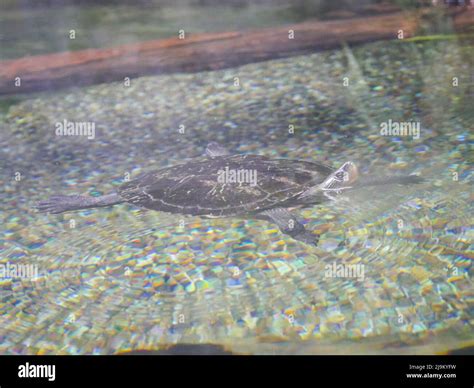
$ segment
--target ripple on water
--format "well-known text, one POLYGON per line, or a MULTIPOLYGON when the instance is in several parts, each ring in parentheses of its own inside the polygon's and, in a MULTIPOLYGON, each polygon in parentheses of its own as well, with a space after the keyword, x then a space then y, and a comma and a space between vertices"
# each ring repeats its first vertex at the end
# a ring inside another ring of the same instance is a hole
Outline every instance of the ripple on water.
MULTIPOLYGON (((11 164, 31 171, 31 177, 20 184, 8 180, 1 186, 8 198, 0 216, 4 232, 0 238, 1 261, 35 263, 39 268, 38 279, 1 279, 0 351, 23 353, 102 353, 135 348, 152 348, 171 341, 229 343, 235 346, 246 341, 309 343, 316 340, 337 342, 350 338, 362 347, 365 339, 380 337, 382 345, 414 342, 445 331, 454 337, 472 335, 472 184, 472 167, 466 162, 468 134, 460 123, 450 123, 451 134, 442 137, 442 126, 422 129, 423 142, 379 136, 377 126, 367 126, 365 119, 378 115, 377 109, 365 109, 345 100, 346 91, 334 87, 346 69, 338 51, 245 67, 250 94, 242 99, 243 90, 227 89, 223 72, 138 79, 134 83, 146 100, 129 91, 126 95, 117 92, 114 85, 103 85, 47 98, 29 101, 11 113, 13 124, 18 117, 38 126, 40 155, 31 155, 26 138, 13 136, 3 148, 11 164), (350 198, 300 212, 306 226, 322 236, 318 247, 309 247, 282 235, 277 228, 262 221, 182 219, 174 215, 138 210, 128 205, 61 215, 41 215, 31 212, 31 202, 56 192, 100 194, 114 190, 128 173, 134 178, 152 164, 158 168, 202 153, 201 144, 217 139, 240 151, 311 160, 316 159, 335 166, 349 159, 359 163, 362 173, 420 173, 428 182, 416 187, 366 189, 350 198), (97 143, 48 138, 50 121, 66 112, 88 115, 114 130, 103 131, 97 143), (334 264, 363 269, 363 278, 329 276, 328 267, 334 264), (168 130, 177 127, 178 117, 184 117, 191 136, 182 136, 178 144, 168 130), (295 136, 279 141, 280 129, 287 133, 288 121, 296 126, 295 136), (38 124, 23 110, 45 116, 38 124), (130 136, 130 127, 143 130, 143 136, 130 136), (312 72, 294 72, 296 63, 312 72), (295 99, 285 92, 293 89, 299 96, 295 99), (160 120, 152 120, 152 112, 160 112, 160 120), (205 105, 209 123, 198 100, 205 105), (111 104, 98 104, 106 97, 111 104), (167 89, 166 96, 155 92, 167 89)), ((377 88, 379 101, 366 101, 409 113, 410 106, 396 89, 370 70, 364 73, 377 88)), ((397 66, 392 75, 415 80, 397 66)), ((400 87, 412 87, 402 80, 400 87)))

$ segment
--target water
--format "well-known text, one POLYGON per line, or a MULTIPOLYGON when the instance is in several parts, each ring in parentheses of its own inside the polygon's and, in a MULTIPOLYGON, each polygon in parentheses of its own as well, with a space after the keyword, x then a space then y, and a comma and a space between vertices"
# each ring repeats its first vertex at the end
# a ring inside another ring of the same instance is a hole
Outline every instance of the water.
MULTIPOLYGON (((328 18, 337 8, 329 2, 319 5, 317 1, 298 0, 290 2, 278 0, 265 0, 255 1, 237 0, 225 2, 181 0, 177 1, 149 0, 133 2, 119 1, 113 6, 104 1, 102 5, 92 1, 77 2, 67 1, 52 2, 50 6, 41 5, 36 2, 22 2, 23 6, 16 5, 14 0, 5 0, 0 13, 0 41, 6 42, 0 53, 0 58, 5 59, 52 52, 114 46, 154 39, 173 37, 184 27, 187 33, 230 31, 241 29, 253 29, 300 22, 312 18, 328 18), (72 30, 77 34, 77 39, 71 40, 68 33, 72 30), (57 22, 50 23, 51 19, 57 22)), ((357 6, 346 5, 346 10, 357 10, 357 6)))
POLYGON ((237 353, 439 353, 472 344, 473 333, 472 286, 473 233, 472 146, 473 135, 472 86, 473 39, 436 39, 417 42, 383 42, 210 72, 143 77, 133 81, 129 89, 117 83, 40 94, 7 107, 0 120, 1 207, 0 264, 30 264, 38 268, 38 278, 0 278, 0 352, 11 354, 110 354, 129 350, 154 349, 173 343, 220 344, 237 353), (349 160, 357 164, 362 174, 378 176, 415 173, 426 178, 423 184, 407 187, 366 188, 329 203, 299 212, 307 228, 322 233, 319 247, 309 246, 281 234, 276 227, 263 221, 235 219, 206 220, 144 210, 128 205, 56 215, 37 214, 31 206, 55 193, 101 195, 114 190, 128 177, 202 156, 207 142, 217 141, 234 152, 320 161, 336 167, 349 160), (55 136, 55 123, 65 120, 96 122, 95 138, 55 136), (419 136, 381 135, 381 122, 420 122, 419 136), (337 277, 327 271, 333 265, 356 265, 364 276, 337 277), (461 81, 456 88, 451 84, 454 74, 461 81), (234 77, 240 77, 240 86, 234 86, 234 77), (342 84, 347 75, 349 86, 342 84))

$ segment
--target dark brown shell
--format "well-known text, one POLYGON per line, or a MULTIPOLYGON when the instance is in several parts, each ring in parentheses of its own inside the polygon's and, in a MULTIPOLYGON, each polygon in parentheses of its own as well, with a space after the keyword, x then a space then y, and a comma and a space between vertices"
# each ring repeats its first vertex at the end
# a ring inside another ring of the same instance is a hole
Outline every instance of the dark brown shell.
POLYGON ((123 184, 118 191, 119 195, 128 202, 145 208, 167 212, 214 217, 220 217, 246 214, 274 207, 289 200, 306 189, 323 181, 334 169, 322 164, 303 161, 283 159, 271 159, 267 157, 255 155, 231 155, 190 162, 166 168, 146 174, 132 181, 123 184), (248 183, 219 183, 218 178, 218 171, 227 168, 235 171, 244 169, 256 172, 257 180, 257 185, 253 186, 248 183))

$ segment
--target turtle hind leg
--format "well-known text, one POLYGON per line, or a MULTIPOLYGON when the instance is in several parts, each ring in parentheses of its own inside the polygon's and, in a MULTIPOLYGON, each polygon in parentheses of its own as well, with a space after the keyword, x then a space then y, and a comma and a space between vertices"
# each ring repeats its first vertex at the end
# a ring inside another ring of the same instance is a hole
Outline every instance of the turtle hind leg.
POLYGON ((319 241, 319 236, 306 229, 302 223, 300 223, 294 215, 286 209, 282 208, 269 209, 258 214, 258 218, 266 219, 276 224, 279 228, 281 232, 299 241, 317 246, 319 241))
POLYGON ((116 193, 97 197, 94 197, 75 195, 68 196, 62 195, 55 195, 44 201, 40 201, 35 207, 39 212, 55 214, 61 213, 69 211, 100 207, 110 206, 124 202, 124 200, 116 193))

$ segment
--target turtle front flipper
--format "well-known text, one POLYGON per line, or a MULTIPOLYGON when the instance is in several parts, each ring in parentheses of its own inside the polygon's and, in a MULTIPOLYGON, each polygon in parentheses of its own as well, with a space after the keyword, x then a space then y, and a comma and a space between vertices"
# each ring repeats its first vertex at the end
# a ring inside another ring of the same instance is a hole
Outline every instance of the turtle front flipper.
POLYGON ((275 209, 266 210, 258 214, 258 218, 269 220, 277 225, 282 233, 288 235, 294 239, 317 246, 319 241, 319 236, 306 229, 302 223, 300 223, 294 215, 286 209, 282 208, 273 208, 275 209))
POLYGON ((69 211, 100 207, 110 206, 124 202, 124 200, 116 193, 97 197, 93 197, 77 195, 66 196, 64 195, 56 195, 51 197, 47 200, 40 202, 34 207, 40 212, 56 214, 69 211))

